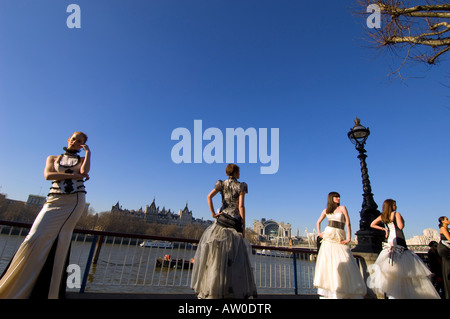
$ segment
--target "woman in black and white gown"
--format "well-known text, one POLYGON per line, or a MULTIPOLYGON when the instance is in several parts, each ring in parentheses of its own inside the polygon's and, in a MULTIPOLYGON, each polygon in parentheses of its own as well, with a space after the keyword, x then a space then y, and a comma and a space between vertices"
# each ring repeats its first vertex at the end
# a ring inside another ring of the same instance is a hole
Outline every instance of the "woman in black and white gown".
POLYGON ((405 237, 403 233, 403 229, 405 224, 403 217, 397 211, 396 201, 388 199, 383 202, 382 214, 371 223, 371 227, 377 229, 385 231, 386 233, 387 242, 383 244, 383 249, 378 256, 376 261, 370 270, 370 274, 368 286, 380 294, 385 294, 392 299, 441 299, 430 279, 431 272, 428 268, 417 255, 407 248, 405 237), (387 228, 379 225, 383 223, 387 228))
POLYGON ((28 234, 0 279, 0 299, 22 299, 33 298, 54 299, 62 297, 65 291, 65 283, 62 279, 66 269, 72 234, 74 228, 85 208, 85 192, 84 181, 89 179, 90 161, 91 152, 86 144, 87 136, 81 132, 75 132, 68 140, 68 146, 64 148, 65 153, 58 156, 51 156, 47 158, 44 174, 45 178, 53 182, 46 202, 36 218, 28 234), (82 148, 85 152, 85 157, 81 157, 77 154, 82 148))

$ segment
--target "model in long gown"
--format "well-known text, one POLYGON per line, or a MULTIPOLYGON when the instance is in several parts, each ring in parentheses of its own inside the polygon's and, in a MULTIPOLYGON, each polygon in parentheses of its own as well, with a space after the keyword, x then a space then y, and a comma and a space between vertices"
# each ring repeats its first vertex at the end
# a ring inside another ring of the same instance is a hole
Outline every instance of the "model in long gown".
POLYGON ((326 215, 330 224, 325 228, 317 258, 316 263, 314 279, 314 286, 318 288, 318 294, 324 298, 341 299, 354 299, 363 298, 366 294, 366 285, 356 262, 348 245, 342 244, 341 241, 345 240, 346 234, 344 229, 345 221, 345 215, 341 212, 335 212, 326 215))
POLYGON ((386 294, 389 298, 396 299, 439 299, 440 297, 433 285, 430 279, 431 273, 428 268, 417 255, 407 248, 406 242, 403 232, 397 225, 396 219, 394 215, 393 221, 388 223, 389 234, 387 242, 383 244, 383 248, 370 270, 370 274, 368 286, 380 294, 386 294))
MULTIPOLYGON (((64 297, 65 288, 66 284, 63 279, 68 263, 68 255, 73 230, 85 207, 85 191, 83 180, 63 180, 53 182, 47 201, 36 218, 28 234, 0 279, 0 299, 22 299, 33 298, 54 299, 64 297)), ((68 169, 79 173, 81 162, 79 156, 68 153, 62 155, 55 161, 54 165, 56 172, 64 172, 68 169)))
MULTIPOLYGON (((194 259, 193 271, 191 281, 191 285, 199 299, 212 299, 235 298, 239 299, 243 298, 256 297, 257 293, 256 287, 249 257, 251 250, 250 242, 245 238, 234 228, 222 226, 216 221, 213 225, 209 226, 204 232, 199 242, 194 259)), ((241 183, 231 177, 225 181, 219 180, 215 185, 215 189, 221 193, 222 197, 222 204, 221 213, 226 214, 240 223, 239 211, 235 201, 243 190, 247 194, 247 187, 246 183, 241 183)))
POLYGON ((450 241, 448 241, 444 234, 440 234, 440 241, 438 245, 438 254, 440 255, 442 262, 442 276, 444 285, 445 297, 446 299, 450 299, 449 291, 450 289, 450 241))

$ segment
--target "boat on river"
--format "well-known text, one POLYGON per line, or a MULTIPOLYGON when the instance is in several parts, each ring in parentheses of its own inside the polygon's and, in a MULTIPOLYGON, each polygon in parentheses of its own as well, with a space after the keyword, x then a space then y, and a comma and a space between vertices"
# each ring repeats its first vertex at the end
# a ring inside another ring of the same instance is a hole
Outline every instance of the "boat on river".
POLYGON ((182 258, 178 259, 173 258, 172 259, 170 255, 165 255, 164 257, 160 257, 156 259, 156 267, 176 268, 179 269, 192 269, 194 263, 194 259, 192 258, 188 260, 182 258))
POLYGON ((169 249, 173 248, 173 246, 171 242, 155 241, 145 241, 140 244, 141 247, 158 248, 169 249))

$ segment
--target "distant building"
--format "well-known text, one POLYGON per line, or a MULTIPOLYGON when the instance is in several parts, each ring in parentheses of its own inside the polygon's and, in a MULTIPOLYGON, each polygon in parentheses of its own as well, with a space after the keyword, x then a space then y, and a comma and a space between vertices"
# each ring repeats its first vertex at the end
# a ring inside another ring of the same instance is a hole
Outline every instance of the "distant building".
POLYGON ((418 235, 413 237, 413 238, 406 240, 408 246, 409 245, 427 245, 432 241, 440 242, 440 238, 439 231, 435 229, 430 228, 424 230, 422 235, 418 235))
POLYGON ((170 209, 168 210, 164 207, 161 209, 155 205, 155 198, 152 202, 150 205, 146 205, 145 209, 133 210, 123 209, 119 202, 112 206, 111 212, 121 212, 127 214, 133 215, 137 218, 143 219, 145 222, 172 225, 177 225, 182 227, 188 224, 192 224, 194 223, 201 224, 206 226, 212 224, 212 221, 208 220, 198 219, 194 218, 191 210, 189 210, 187 202, 185 207, 177 213, 173 213, 170 209))
MULTIPOLYGON (((29 206, 33 206, 38 208, 41 209, 46 202, 47 201, 47 197, 38 195, 29 194, 27 201, 25 204, 25 205, 29 206)), ((85 214, 87 214, 89 210, 90 203, 85 203, 84 215, 85 214)))
POLYGON ((262 241, 267 240, 267 241, 279 239, 287 239, 291 238, 291 226, 288 222, 286 225, 283 221, 279 223, 271 219, 267 220, 263 217, 260 221, 254 220, 253 230, 257 233, 262 241))
POLYGON ((44 205, 46 201, 46 197, 45 196, 35 195, 30 194, 26 203, 26 205, 30 205, 35 206, 40 208, 44 205))

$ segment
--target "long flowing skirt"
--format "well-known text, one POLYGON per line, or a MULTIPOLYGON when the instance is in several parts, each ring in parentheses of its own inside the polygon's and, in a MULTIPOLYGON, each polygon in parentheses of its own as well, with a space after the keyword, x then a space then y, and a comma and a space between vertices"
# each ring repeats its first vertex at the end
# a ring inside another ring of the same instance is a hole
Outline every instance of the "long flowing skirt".
POLYGON ((389 298, 398 299, 439 299, 440 297, 430 280, 431 272, 418 256, 410 250, 405 249, 401 246, 384 244, 385 246, 378 256, 376 261, 369 270, 370 274, 368 286, 379 293, 385 293, 389 298))
POLYGON ((225 228, 215 223, 206 229, 201 238, 194 259, 194 264, 192 276, 191 285, 198 297, 202 299, 243 298, 256 297, 257 293, 255 282, 249 256, 251 252, 251 247, 247 239, 243 238, 242 234, 231 228, 225 228))
POLYGON ((440 255, 442 262, 442 276, 444 284, 445 296, 446 299, 450 299, 450 249, 445 245, 441 241, 438 245, 438 254, 440 255))
POLYGON ((342 299, 354 299, 363 298, 366 294, 367 288, 355 259, 348 245, 344 245, 339 242, 345 237, 345 231, 331 227, 326 227, 321 245, 317 256, 314 279, 314 286, 318 288, 318 294, 325 298, 342 299))
POLYGON ((33 223, 32 227, 7 268, 0 280, 0 299, 24 299, 33 297, 55 299, 61 296, 61 285, 66 285, 62 280, 66 268, 73 230, 85 207, 85 193, 76 193, 75 194, 50 196, 33 223))

